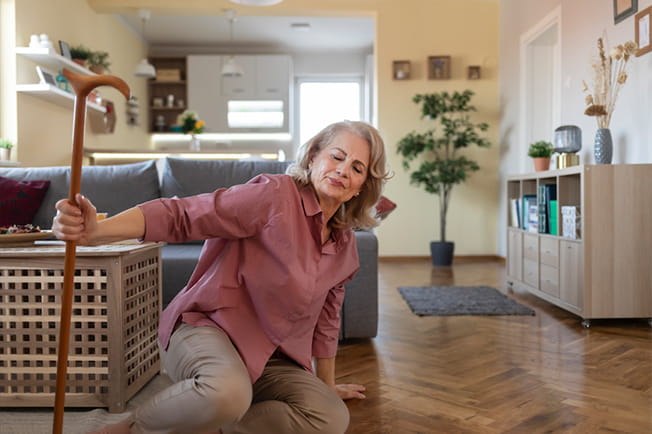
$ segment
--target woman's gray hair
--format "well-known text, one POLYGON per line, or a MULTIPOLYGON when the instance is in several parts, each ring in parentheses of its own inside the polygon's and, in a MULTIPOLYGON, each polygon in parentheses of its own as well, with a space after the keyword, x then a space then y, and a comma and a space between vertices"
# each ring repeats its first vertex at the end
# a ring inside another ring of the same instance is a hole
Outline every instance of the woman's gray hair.
POLYGON ((329 125, 299 148, 295 162, 287 168, 286 173, 294 178, 297 183, 302 186, 311 185, 309 165, 315 156, 323 149, 334 140, 337 135, 343 132, 353 133, 367 141, 370 147, 370 162, 366 179, 359 194, 343 204, 342 209, 332 217, 330 223, 332 227, 345 229, 352 228, 368 229, 376 226, 380 223, 376 216, 375 206, 381 195, 384 184, 390 176, 386 169, 386 156, 384 143, 378 131, 372 126, 364 122, 354 121, 342 121, 329 125))

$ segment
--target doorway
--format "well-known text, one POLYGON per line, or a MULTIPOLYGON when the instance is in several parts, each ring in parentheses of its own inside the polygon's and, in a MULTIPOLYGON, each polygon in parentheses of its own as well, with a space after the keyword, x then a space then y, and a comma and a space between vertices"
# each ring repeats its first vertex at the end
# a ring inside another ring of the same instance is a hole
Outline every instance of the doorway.
POLYGON ((521 107, 519 157, 522 172, 530 171, 529 160, 527 156, 527 150, 530 143, 542 140, 553 142, 554 129, 560 125, 561 113, 561 7, 558 7, 527 32, 521 35, 520 46, 520 67, 521 107))

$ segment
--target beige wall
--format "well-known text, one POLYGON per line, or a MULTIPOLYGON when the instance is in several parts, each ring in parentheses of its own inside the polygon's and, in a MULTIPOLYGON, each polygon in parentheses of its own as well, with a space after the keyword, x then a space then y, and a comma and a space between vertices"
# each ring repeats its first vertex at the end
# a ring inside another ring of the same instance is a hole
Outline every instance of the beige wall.
MULTIPOLYGON (((498 217, 498 252, 504 255, 506 242, 504 190, 506 175, 522 172, 524 167, 530 168, 529 160, 526 164, 521 158, 527 158, 524 149, 528 144, 519 143, 520 128, 519 121, 519 63, 520 37, 536 25, 555 8, 560 7, 561 15, 561 83, 560 96, 561 104, 560 117, 561 125, 570 124, 579 126, 582 130, 583 147, 580 153, 580 163, 593 164, 593 141, 597 127, 596 120, 583 114, 585 107, 582 80, 591 81, 591 63, 596 53, 596 42, 598 37, 605 36, 611 46, 635 39, 633 15, 614 25, 612 0, 500 0, 500 99, 501 103, 500 148, 500 201, 498 217)), ((618 97, 610 127, 614 143, 613 163, 652 163, 652 124, 650 116, 652 106, 652 52, 633 59, 627 81, 618 97)), ((652 5, 652 0, 638 0, 639 12, 652 5)), ((555 132, 551 131, 550 140, 555 132)))
MULTIPOLYGON (((49 22, 53 39, 63 39, 74 43, 82 37, 92 47, 109 49, 113 57, 125 55, 118 48, 129 53, 131 57, 124 60, 125 69, 113 71, 119 75, 129 76, 131 67, 141 55, 141 45, 123 30, 112 33, 113 25, 118 25, 113 18, 102 14, 119 13, 136 13, 139 7, 155 7, 153 13, 205 13, 220 14, 221 9, 235 7, 240 15, 289 15, 370 16, 376 18, 376 44, 375 48, 378 127, 386 141, 390 164, 395 173, 386 190, 387 196, 398 204, 398 208, 378 229, 381 256, 429 256, 429 242, 437 239, 439 231, 437 198, 409 184, 408 178, 395 151, 398 140, 412 130, 424 131, 430 126, 419 118, 418 107, 410 100, 417 93, 471 89, 475 92, 474 102, 478 109, 476 120, 486 121, 491 125, 489 135, 493 143, 497 142, 499 120, 498 101, 498 1, 422 0, 352 0, 344 2, 328 0, 286 0, 277 6, 264 8, 239 7, 225 0, 198 0, 191 3, 168 0, 155 2, 143 0, 88 0, 88 4, 100 15, 94 15, 81 0, 64 2, 77 5, 83 12, 69 14, 57 11, 67 9, 37 1, 30 0, 19 15, 21 37, 28 38, 32 28, 45 29, 49 22), (426 58, 433 55, 452 55, 452 80, 430 82, 426 77, 426 58), (394 81, 391 77, 392 60, 411 60, 415 77, 408 81, 394 81), (467 65, 481 65, 483 78, 478 81, 466 81, 467 65), (51 10, 37 13, 41 20, 27 11, 37 3, 51 10), (83 31, 75 28, 77 20, 90 21, 83 31), (53 24, 51 16, 61 17, 53 24), (138 50, 124 50, 135 45, 138 50)), ((474 150, 468 153, 480 163, 481 170, 475 173, 467 183, 454 189, 448 217, 448 239, 456 242, 456 255, 496 253, 497 176, 499 155, 498 146, 486 150, 474 150)), ((28 152, 41 152, 48 137, 57 137, 57 143, 70 133, 66 111, 57 108, 43 111, 38 103, 22 101, 26 118, 39 119, 52 129, 51 133, 32 133, 28 152), (56 120, 42 120, 46 116, 51 116, 56 111, 56 120)), ((123 128, 110 141, 103 137, 91 137, 92 146, 128 146, 141 140, 142 132, 130 134, 123 128)), ((63 146, 56 144, 58 158, 37 158, 34 163, 66 163, 63 146)))
MULTIPOLYGON (((146 55, 146 48, 142 40, 111 15, 98 14, 90 8, 85 0, 21 0, 15 2, 16 24, 16 46, 28 46, 30 35, 34 33, 46 33, 56 46, 59 39, 73 46, 81 43, 90 48, 110 52, 111 73, 125 79, 142 106, 146 99, 146 80, 133 77, 133 69, 139 60, 146 55)), ((24 166, 69 165, 72 130, 72 110, 29 95, 19 94, 17 98, 17 138, 16 157, 24 166)), ((100 95, 114 102, 117 118, 115 134, 97 134, 92 132, 87 119, 85 146, 93 148, 142 148, 148 146, 149 140, 145 127, 147 120, 143 113, 140 126, 127 126, 126 121, 126 100, 115 89, 99 88, 100 95)), ((38 83, 38 78, 35 69, 35 63, 22 57, 16 56, 17 83, 38 83)))

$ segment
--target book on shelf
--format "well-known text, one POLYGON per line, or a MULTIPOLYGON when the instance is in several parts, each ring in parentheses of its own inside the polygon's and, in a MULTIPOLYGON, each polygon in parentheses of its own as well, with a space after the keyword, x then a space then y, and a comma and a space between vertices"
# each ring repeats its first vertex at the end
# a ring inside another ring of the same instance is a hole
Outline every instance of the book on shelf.
POLYGON ((527 227, 527 231, 535 233, 538 233, 539 220, 538 217, 539 216, 538 207, 535 199, 534 201, 530 203, 527 215, 527 221, 528 219, 527 227))
POLYGON ((538 233, 550 233, 550 200, 557 200, 556 193, 556 184, 539 184, 537 190, 538 218, 538 233))
POLYGON ((567 238, 576 239, 580 239, 581 235, 580 226, 581 228, 581 212, 579 206, 561 206, 562 228, 562 236, 567 238))
POLYGON ((559 235, 558 223, 557 206, 557 200, 550 200, 548 209, 549 215, 549 233, 552 235, 559 235))
POLYGON ((520 209, 519 202, 521 202, 517 199, 510 199, 510 226, 519 228, 520 226, 520 209))
MULTIPOLYGON (((530 214, 531 206, 534 206, 536 212, 537 197, 533 194, 524 194, 521 200, 522 204, 520 210, 521 208, 521 228, 524 230, 529 230, 530 214)), ((535 215, 534 223, 537 223, 536 213, 535 215)))

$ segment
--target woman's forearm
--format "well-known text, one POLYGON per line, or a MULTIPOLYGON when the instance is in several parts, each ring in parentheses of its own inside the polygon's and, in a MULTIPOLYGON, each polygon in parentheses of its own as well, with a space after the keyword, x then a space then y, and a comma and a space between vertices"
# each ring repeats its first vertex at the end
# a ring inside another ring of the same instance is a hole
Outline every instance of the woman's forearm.
POLYGON ((316 373, 317 377, 321 379, 324 383, 333 388, 335 388, 335 358, 315 358, 315 365, 316 373))
POLYGON ((145 231, 145 219, 143 214, 139 207, 133 207, 108 219, 98 222, 97 230, 92 241, 93 244, 103 244, 130 239, 139 239, 144 237, 145 231))

